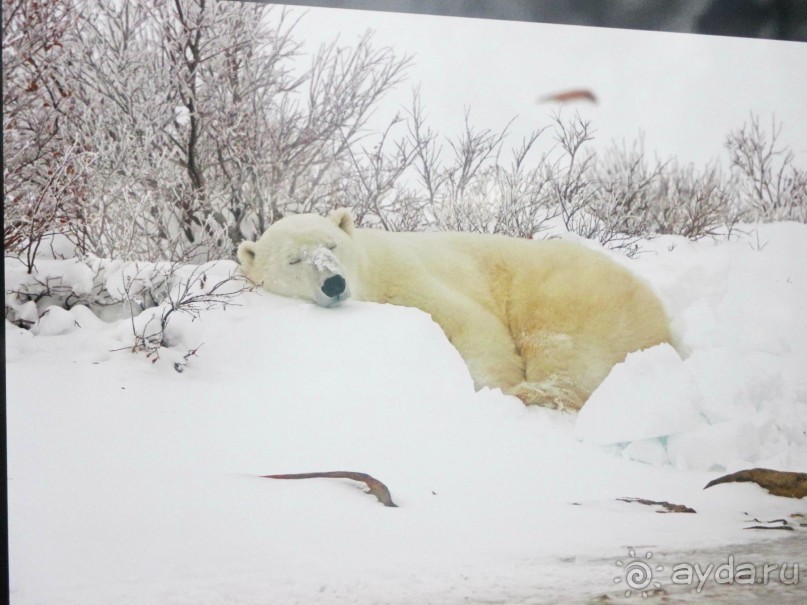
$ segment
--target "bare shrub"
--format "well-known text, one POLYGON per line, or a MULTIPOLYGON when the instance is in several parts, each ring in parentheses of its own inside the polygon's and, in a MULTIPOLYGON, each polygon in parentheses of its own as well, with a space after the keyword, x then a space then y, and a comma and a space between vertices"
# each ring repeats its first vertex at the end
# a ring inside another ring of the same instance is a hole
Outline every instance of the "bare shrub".
POLYGON ((465 116, 465 128, 461 135, 444 143, 450 152, 448 162, 442 160, 443 147, 438 144, 438 135, 426 125, 419 98, 416 93, 410 114, 411 122, 409 131, 415 150, 415 168, 421 190, 425 193, 421 208, 428 221, 439 229, 485 233, 499 233, 528 238, 540 230, 543 222, 554 214, 548 210, 548 189, 544 174, 545 156, 540 159, 537 166, 530 167, 527 157, 544 130, 535 131, 513 150, 511 163, 504 167, 500 161, 510 124, 498 131, 477 129, 471 124, 469 111, 465 116))
POLYGON ((631 148, 613 146, 598 157, 595 169, 599 186, 598 200, 593 206, 595 215, 600 219, 611 224, 610 233, 632 243, 653 234, 678 234, 693 239, 728 233, 737 221, 739 213, 732 207, 733 195, 732 187, 723 179, 718 165, 708 165, 699 173, 692 164, 683 167, 673 160, 662 161, 657 158, 649 163, 641 135, 631 148))
POLYGON ((235 241, 241 240, 240 221, 257 194, 248 165, 263 154, 266 138, 264 122, 257 124, 255 115, 261 115, 279 92, 292 89, 300 82, 290 76, 284 62, 292 56, 298 46, 290 40, 283 13, 274 31, 265 24, 266 7, 241 3, 215 3, 204 0, 178 0, 174 2, 122 0, 114 3, 83 0, 68 74, 79 86, 80 118, 70 124, 79 138, 104 161, 96 168, 82 223, 73 233, 86 251, 106 257, 197 262, 213 257, 229 256, 235 241))
POLYGON ((206 310, 237 305, 236 298, 255 288, 238 270, 236 264, 225 260, 224 269, 216 262, 199 265, 183 265, 176 263, 130 262, 75 258, 66 260, 40 260, 38 268, 28 273, 22 260, 16 267, 12 262, 6 265, 5 319, 22 329, 36 329, 38 321, 56 307, 69 310, 79 305, 87 307, 98 318, 114 321, 129 318, 132 334, 131 344, 121 349, 144 354, 153 362, 166 355, 180 373, 202 344, 186 345, 188 335, 183 325, 173 326, 174 318, 181 315, 197 321, 206 310))
POLYGON ((530 239, 543 230, 546 222, 558 216, 558 209, 551 204, 551 185, 546 177, 548 157, 543 154, 538 160, 537 165, 530 167, 528 156, 546 128, 533 132, 523 140, 520 146, 513 150, 512 159, 509 165, 497 167, 495 175, 496 181, 496 189, 500 192, 501 202, 498 210, 494 232, 530 239))
POLYGON ((57 306, 67 311, 79 305, 87 306, 98 316, 125 316, 129 309, 123 310, 121 300, 110 293, 107 289, 106 279, 109 263, 96 259, 74 259, 54 259, 40 260, 35 268, 28 272, 24 259, 19 259, 19 266, 7 261, 5 269, 5 297, 4 314, 6 319, 19 327, 30 329, 49 306, 57 306))
POLYGON ((795 155, 792 150, 781 148, 777 142, 783 126, 772 117, 770 134, 761 129, 758 116, 752 115, 748 123, 728 135, 725 146, 729 152, 733 176, 736 184, 737 203, 749 219, 766 221, 793 220, 807 223, 807 171, 794 166, 795 155))
POLYGON ((37 234, 58 229, 75 241, 81 253, 113 258, 197 262, 231 255, 239 240, 259 234, 286 212, 325 211, 376 161, 393 167, 398 160, 367 156, 368 165, 356 168, 357 144, 370 134, 365 126, 380 97, 401 81, 409 61, 386 49, 375 48, 369 35, 350 48, 334 43, 322 47, 306 70, 294 65, 301 45, 290 36, 296 22, 285 9, 252 3, 212 2, 208 0, 117 0, 61 0, 53 3, 4 0, 4 169, 7 183, 5 249, 21 250, 37 234))
POLYGON ((73 114, 75 106, 73 83, 64 77, 63 70, 66 64, 65 46, 69 44, 77 16, 73 0, 31 2, 27 0, 2 0, 3 131, 4 239, 4 250, 25 254, 28 272, 32 272, 36 256, 43 237, 69 223, 77 221, 86 190, 87 171, 94 159, 82 145, 66 133, 63 125, 73 114))
POLYGON ((597 198, 593 206, 593 213, 602 220, 613 222, 616 229, 626 234, 639 235, 646 233, 650 227, 650 209, 657 201, 656 187, 659 180, 666 172, 667 164, 656 160, 650 165, 645 152, 642 135, 629 149, 624 144, 620 147, 614 145, 598 158, 593 169, 598 187, 597 198))
MULTIPOLYGON (((589 122, 577 115, 564 119, 555 114, 551 126, 536 131, 513 150, 511 164, 501 162, 507 129, 496 132, 475 129, 467 118, 464 135, 441 145, 439 135, 427 126, 417 94, 411 111, 409 131, 415 152, 413 165, 418 186, 413 195, 427 224, 442 229, 487 233, 502 233, 518 237, 533 237, 559 221, 566 230, 631 255, 637 253, 639 240, 658 234, 677 234, 693 239, 730 236, 738 222, 750 216, 742 203, 742 183, 736 174, 726 179, 718 164, 710 164, 699 170, 692 165, 681 166, 674 160, 649 159, 641 137, 632 145, 613 146, 597 154, 587 146, 595 134, 589 122), (555 145, 537 157, 527 157, 548 129, 554 136, 555 145)), ((749 182, 745 182, 745 198, 752 192, 755 200, 780 200, 765 205, 767 215, 800 219, 804 205, 804 174, 793 166, 793 153, 781 151, 782 163, 774 173, 771 158, 779 152, 771 142, 768 146, 771 157, 760 151, 766 135, 757 129, 743 138, 745 150, 756 149, 758 155, 744 156, 744 165, 756 174, 757 187, 749 189, 749 182), (751 146, 749 138, 758 141, 751 146)))
MULTIPOLYGON (((277 118, 281 127, 273 133, 268 174, 272 175, 268 196, 272 217, 277 218, 286 213, 321 212, 333 207, 333 197, 338 198, 345 178, 356 167, 350 156, 350 148, 369 134, 366 127, 373 109, 386 92, 401 82, 410 61, 407 57, 400 58, 389 48, 375 49, 368 33, 354 48, 340 46, 334 42, 319 49, 305 78, 306 105, 290 96, 279 106, 280 112, 277 118)), ((270 222, 258 222, 254 227, 259 234, 270 222)))
POLYGON ((593 152, 594 127, 578 115, 554 118, 510 148, 511 121, 496 129, 473 124, 469 108, 459 136, 444 136, 430 128, 417 88, 407 112, 393 115, 377 133, 368 126, 383 96, 404 80, 410 61, 388 48, 376 48, 369 33, 352 46, 328 43, 307 59, 293 33, 298 17, 286 9, 250 3, 197 0, 55 0, 51 2, 3 0, 5 249, 22 258, 30 275, 43 242, 55 232, 69 237, 82 257, 198 263, 214 258, 231 257, 239 240, 257 238, 270 224, 288 213, 326 212, 340 205, 352 208, 358 225, 393 230, 458 230, 530 238, 559 228, 633 254, 639 239, 663 232, 694 238, 724 234, 739 220, 807 220, 807 172, 796 167, 794 154, 777 143, 781 128, 775 121, 767 134, 755 116, 726 140, 732 166, 727 178, 712 164, 701 169, 648 158, 642 143, 593 152))
POLYGON ((654 200, 647 210, 647 230, 652 233, 681 235, 693 240, 707 237, 730 236, 742 213, 736 207, 733 188, 722 178, 719 168, 714 165, 708 165, 699 173, 692 164, 685 167, 679 167, 674 163, 660 173, 653 185, 654 200))
MULTIPOLYGON (((157 272, 169 287, 156 307, 139 314, 133 310, 141 304, 144 292, 143 283, 152 283, 149 275, 144 281, 141 271, 125 276, 123 283, 123 295, 132 310, 130 315, 133 343, 128 349, 135 353, 142 352, 153 363, 159 360, 161 353, 175 345, 169 333, 169 324, 173 316, 185 314, 195 320, 199 319, 203 311, 237 305, 234 300, 243 293, 255 287, 239 273, 233 272, 223 277, 210 278, 209 268, 204 265, 191 267, 173 265, 158 268, 157 272)), ((189 349, 185 354, 171 356, 175 371, 182 372, 191 357, 196 355, 202 343, 189 349)), ((153 272, 156 267, 152 265, 146 269, 153 272)))
POLYGON ((353 211, 354 218, 359 226, 380 226, 386 230, 398 231, 405 230, 416 230, 420 225, 417 197, 402 198, 404 194, 396 189, 396 185, 405 171, 411 166, 416 156, 415 147, 405 139, 399 139, 390 143, 390 135, 394 128, 404 121, 400 116, 396 115, 369 150, 362 145, 360 151, 354 151, 354 146, 347 145, 347 153, 353 170, 345 181, 341 195, 353 211), (390 144, 393 150, 387 149, 390 144))
MULTIPOLYGON (((603 191, 603 184, 596 174, 596 154, 586 146, 593 138, 592 126, 578 115, 566 120, 555 114, 551 126, 534 131, 513 150, 510 164, 502 164, 503 146, 509 126, 499 132, 474 130, 466 115, 466 129, 461 137, 447 144, 452 151, 450 164, 442 165, 436 134, 423 124, 418 104, 411 114, 415 125, 409 130, 415 137, 418 173, 431 201, 426 211, 434 214, 434 224, 441 229, 487 233, 499 233, 522 238, 532 238, 544 231, 549 225, 558 221, 569 231, 613 247, 629 249, 645 231, 637 224, 629 231, 619 213, 622 197, 612 182, 612 190, 603 191), (536 157, 530 157, 537 144, 550 128, 555 141, 549 150, 536 157)), ((614 170, 623 170, 625 166, 619 165, 614 170)))

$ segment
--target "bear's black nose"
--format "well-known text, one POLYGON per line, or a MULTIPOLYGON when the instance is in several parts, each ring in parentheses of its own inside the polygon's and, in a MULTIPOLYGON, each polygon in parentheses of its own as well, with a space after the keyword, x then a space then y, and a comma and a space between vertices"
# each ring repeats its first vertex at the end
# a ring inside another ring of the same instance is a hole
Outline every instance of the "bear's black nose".
POLYGON ((327 296, 331 298, 335 297, 341 294, 345 291, 346 283, 344 279, 341 275, 334 275, 334 276, 327 278, 324 282, 321 288, 322 292, 327 296))

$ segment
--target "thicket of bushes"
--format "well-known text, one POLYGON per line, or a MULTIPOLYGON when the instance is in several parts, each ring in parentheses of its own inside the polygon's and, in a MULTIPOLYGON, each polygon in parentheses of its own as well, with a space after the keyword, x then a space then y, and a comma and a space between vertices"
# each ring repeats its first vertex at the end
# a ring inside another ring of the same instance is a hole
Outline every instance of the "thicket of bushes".
POLYGON ((308 59, 293 36, 296 14, 258 4, 199 0, 49 0, 3 0, 3 15, 5 252, 21 257, 30 272, 46 235, 56 232, 70 238, 80 255, 111 259, 192 262, 231 257, 239 240, 254 237, 284 213, 327 211, 340 205, 352 208, 358 224, 392 230, 453 229, 531 237, 553 220, 582 235, 631 253, 637 239, 657 233, 680 234, 690 238, 729 234, 737 221, 807 220, 807 172, 795 166, 793 153, 778 146, 779 125, 764 128, 755 116, 726 137, 729 170, 650 160, 641 145, 595 153, 589 149, 594 127, 579 117, 557 118, 511 151, 507 131, 477 129, 467 115, 464 133, 447 138, 429 128, 418 96, 380 132, 368 133, 368 119, 385 93, 405 80, 409 60, 366 37, 353 47, 327 46, 308 59))

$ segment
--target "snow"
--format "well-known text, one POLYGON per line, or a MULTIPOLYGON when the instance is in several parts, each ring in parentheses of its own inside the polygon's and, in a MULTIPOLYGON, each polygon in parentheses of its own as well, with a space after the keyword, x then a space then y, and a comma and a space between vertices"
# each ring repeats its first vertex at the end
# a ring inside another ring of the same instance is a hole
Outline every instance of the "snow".
POLYGON ((700 406, 700 394, 695 383, 675 349, 670 344, 663 344, 649 349, 629 354, 625 362, 614 367, 606 379, 592 395, 579 414, 574 433, 578 439, 602 445, 638 441, 685 432, 695 429, 701 423, 700 406), (655 395, 648 399, 648 393, 655 395))
MULTIPOLYGON (((671 313, 683 358, 667 344, 630 355, 625 362, 615 367, 579 415, 575 435, 582 440, 599 444, 615 444, 627 458, 658 464, 671 464, 682 470, 695 469, 731 472, 756 465, 799 471, 807 460, 807 423, 805 322, 798 317, 799 301, 807 299, 807 271, 795 261, 807 251, 799 238, 804 236, 804 225, 786 223, 760 226, 742 238, 718 244, 709 241, 689 242, 674 238, 659 238, 649 243, 656 255, 658 280, 647 275, 661 293, 671 313)), ((639 269, 652 263, 637 263, 639 269)))
POLYGON ((51 305, 46 309, 32 329, 32 333, 37 335, 48 336, 67 334, 73 331, 77 326, 74 318, 71 312, 55 305, 51 305))
MULTIPOLYGON (((732 551, 780 539, 783 532, 744 531, 748 518, 773 519, 807 511, 804 502, 773 497, 757 486, 741 483, 702 489, 707 482, 727 472, 757 466, 803 471, 807 465, 806 317, 799 311, 807 288, 807 267, 794 261, 807 255, 807 225, 776 224, 749 227, 753 235, 720 242, 664 237, 644 242, 638 260, 619 259, 652 283, 672 315, 680 353, 667 344, 633 354, 615 368, 579 415, 525 406, 495 389, 476 392, 462 359, 429 316, 415 309, 351 301, 332 310, 258 291, 240 293, 228 307, 170 316, 167 343, 156 360, 132 351, 134 331, 164 312, 166 303, 102 322, 88 306, 48 307, 32 312, 31 303, 15 303, 16 317, 36 321, 28 331, 6 322, 11 591, 14 604, 440 602, 579 602, 604 593, 616 597, 614 562, 632 548, 652 550, 661 562, 679 552, 732 551), (348 480, 272 481, 257 475, 348 469, 369 473, 387 484, 399 509, 385 508, 348 480), (698 514, 658 514, 650 507, 617 501, 621 496, 663 500, 694 507, 698 514)), ((233 273, 233 262, 175 268, 193 292, 208 291, 233 273)), ((87 291, 87 273, 70 259, 38 262, 38 269, 68 288, 87 291)), ((142 265, 92 261, 111 296, 126 275, 160 284, 142 265)), ((22 264, 6 261, 6 284, 27 284, 22 264)))
POLYGON ((335 256, 329 249, 322 247, 318 247, 310 252, 306 258, 306 262, 313 266, 320 272, 330 272, 335 273, 339 271, 339 266, 335 256))

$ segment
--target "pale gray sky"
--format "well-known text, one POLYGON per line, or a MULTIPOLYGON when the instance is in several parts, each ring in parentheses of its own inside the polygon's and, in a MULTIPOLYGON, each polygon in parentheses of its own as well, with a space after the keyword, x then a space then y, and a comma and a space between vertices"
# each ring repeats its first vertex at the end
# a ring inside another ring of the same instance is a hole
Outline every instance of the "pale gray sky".
POLYGON ((807 45, 803 43, 529 23, 322 8, 310 8, 295 32, 311 52, 337 35, 344 44, 353 44, 368 29, 375 30, 375 43, 415 57, 407 82, 386 98, 378 119, 385 122, 399 106, 409 104, 412 86, 420 84, 422 100, 432 126, 444 134, 457 134, 462 126, 465 106, 471 109, 472 122, 480 128, 502 128, 513 116, 518 116, 512 130, 514 143, 534 128, 547 125, 555 106, 535 103, 536 97, 570 88, 588 88, 596 94, 600 103, 566 105, 564 113, 580 112, 597 130, 597 145, 624 140, 630 144, 643 130, 646 151, 700 165, 714 158, 726 159, 723 142, 730 130, 740 127, 754 111, 767 126, 773 114, 783 125, 780 141, 796 150, 798 165, 807 168, 807 45))

